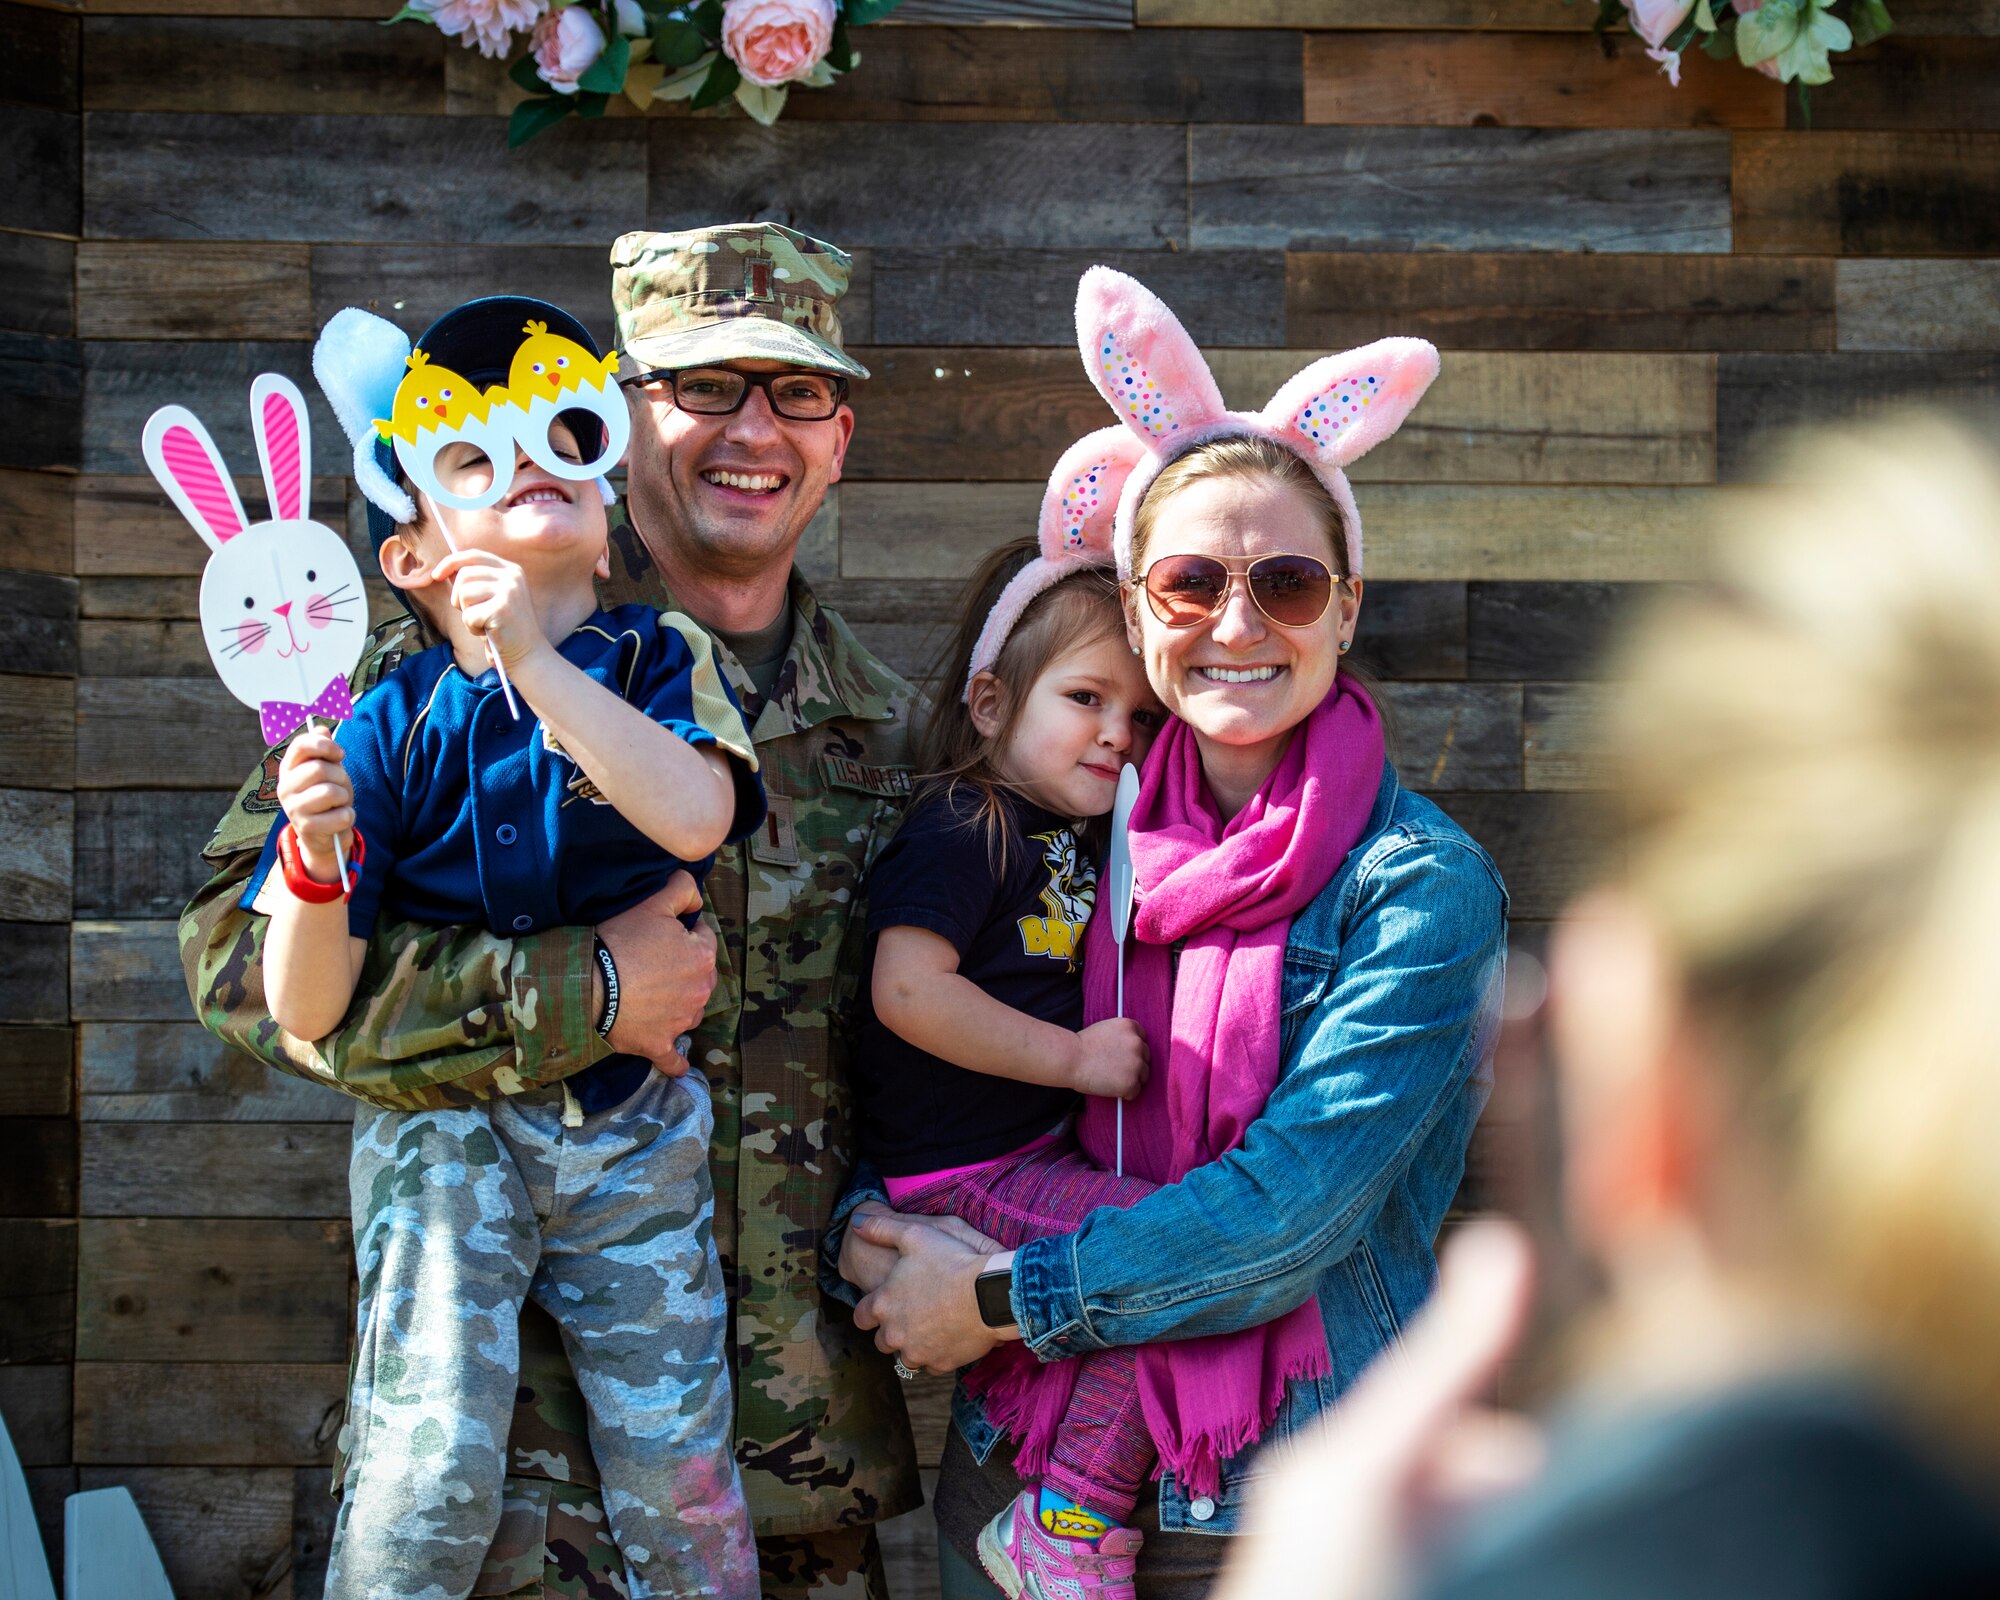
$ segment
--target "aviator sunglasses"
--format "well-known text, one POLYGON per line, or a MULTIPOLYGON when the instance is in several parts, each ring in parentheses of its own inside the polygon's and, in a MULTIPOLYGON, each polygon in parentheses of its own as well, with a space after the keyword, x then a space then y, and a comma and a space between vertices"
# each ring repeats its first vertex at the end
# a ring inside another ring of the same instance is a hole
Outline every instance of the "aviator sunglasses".
POLYGON ((1236 566, 1200 554, 1181 554, 1156 559, 1133 583, 1143 589, 1154 615, 1169 628, 1183 629, 1195 626, 1222 612, 1236 578, 1243 578, 1254 605, 1270 621, 1286 628, 1304 628, 1318 622, 1328 608, 1336 579, 1325 563, 1311 556, 1273 553, 1236 566))

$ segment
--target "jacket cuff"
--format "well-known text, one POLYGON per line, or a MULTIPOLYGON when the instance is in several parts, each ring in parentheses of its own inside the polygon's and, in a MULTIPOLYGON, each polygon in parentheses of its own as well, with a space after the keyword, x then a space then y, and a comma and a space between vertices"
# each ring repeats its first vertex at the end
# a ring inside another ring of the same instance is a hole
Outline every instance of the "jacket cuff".
POLYGON ((515 1041, 517 1069, 523 1088, 548 1086, 613 1053, 608 1042, 597 1034, 596 962, 593 948, 594 928, 563 926, 515 941, 509 963, 507 1005, 515 1041))
POLYGON ((1075 1234, 1061 1234, 1030 1241, 1014 1253, 1010 1299, 1022 1338, 1042 1361, 1070 1358, 1108 1347, 1089 1325, 1079 1286, 1075 1234))
POLYGON ((847 1188, 837 1203, 821 1237, 818 1274, 821 1289, 828 1296, 852 1308, 862 1299, 861 1291, 841 1275, 839 1261, 847 1230, 857 1209, 871 1200, 888 1206, 889 1197, 877 1171, 865 1157, 856 1162, 847 1188))

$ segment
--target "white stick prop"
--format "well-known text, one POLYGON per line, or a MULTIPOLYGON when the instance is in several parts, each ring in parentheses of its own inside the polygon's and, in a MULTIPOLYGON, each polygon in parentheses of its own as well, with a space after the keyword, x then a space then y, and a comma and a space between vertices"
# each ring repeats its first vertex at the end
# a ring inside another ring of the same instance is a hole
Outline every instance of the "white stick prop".
MULTIPOLYGON (((1106 888, 1117 951, 1116 982, 1116 1016, 1124 1017, 1124 981, 1125 947, 1136 891, 1136 878, 1130 846, 1130 818, 1139 793, 1138 768, 1128 763, 1120 773, 1112 813, 1106 888)), ((1116 1104, 1116 1175, 1123 1176, 1123 1099, 1116 1104)))
MULTIPOLYGON (((488 658, 499 677, 506 703, 514 720, 518 721, 520 715, 517 702, 504 666, 496 648, 490 640, 482 639, 488 658)), ((450 552, 456 554, 458 548, 448 530, 444 528, 443 521, 439 517, 438 526, 450 552)), ((452 586, 451 603, 456 604, 456 578, 452 586)))

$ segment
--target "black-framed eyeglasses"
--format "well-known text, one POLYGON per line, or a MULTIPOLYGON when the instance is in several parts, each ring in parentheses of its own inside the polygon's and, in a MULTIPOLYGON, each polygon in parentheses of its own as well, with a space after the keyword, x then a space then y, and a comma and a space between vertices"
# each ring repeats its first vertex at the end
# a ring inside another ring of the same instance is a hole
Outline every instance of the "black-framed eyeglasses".
POLYGON ((740 410, 752 388, 761 389, 773 413, 789 420, 829 420, 847 399, 848 383, 844 376, 809 370, 754 373, 723 367, 700 367, 680 370, 654 369, 619 380, 626 387, 670 386, 675 406, 694 414, 718 416, 731 415, 740 410))

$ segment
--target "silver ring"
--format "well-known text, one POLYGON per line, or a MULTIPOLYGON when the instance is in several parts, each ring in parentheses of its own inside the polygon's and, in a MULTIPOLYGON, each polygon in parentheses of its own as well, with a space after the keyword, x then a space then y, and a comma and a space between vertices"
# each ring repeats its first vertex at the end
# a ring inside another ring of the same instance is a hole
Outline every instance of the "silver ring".
POLYGON ((912 1381, 921 1376, 920 1372, 910 1367, 898 1356, 894 1362, 894 1369, 898 1377, 905 1381, 912 1381))

